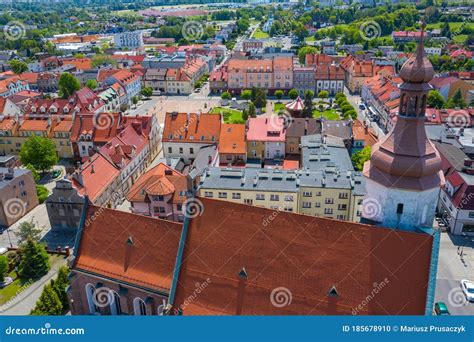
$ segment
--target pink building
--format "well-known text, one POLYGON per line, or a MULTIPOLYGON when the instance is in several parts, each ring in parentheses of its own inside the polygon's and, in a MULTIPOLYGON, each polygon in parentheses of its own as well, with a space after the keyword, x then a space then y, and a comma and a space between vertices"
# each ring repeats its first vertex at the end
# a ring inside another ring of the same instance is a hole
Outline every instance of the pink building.
POLYGON ((129 191, 126 197, 131 204, 131 209, 133 213, 174 221, 182 222, 184 218, 183 209, 183 204, 187 197, 189 187, 187 177, 175 170, 162 163, 160 163, 140 177, 129 191))

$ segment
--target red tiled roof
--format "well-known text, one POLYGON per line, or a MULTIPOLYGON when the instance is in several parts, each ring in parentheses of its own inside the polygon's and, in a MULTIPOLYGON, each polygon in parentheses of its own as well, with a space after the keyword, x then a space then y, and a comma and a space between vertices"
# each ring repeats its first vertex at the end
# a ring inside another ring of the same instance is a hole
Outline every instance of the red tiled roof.
POLYGON ((92 134, 92 141, 97 142, 107 142, 116 136, 119 127, 120 119, 120 114, 116 113, 100 113, 94 120, 94 114, 79 113, 75 117, 71 134, 71 141, 75 142, 80 139, 81 134, 92 134))
POLYGON ((286 130, 284 120, 275 116, 271 118, 249 118, 248 123, 247 140, 250 141, 281 142, 285 142, 286 130))
POLYGON ((86 216, 86 223, 82 232, 81 241, 73 267, 75 270, 84 271, 149 289, 151 290, 168 292, 171 286, 172 277, 182 228, 180 224, 172 222, 94 206, 89 206, 86 216))
POLYGON ((206 143, 215 143, 219 141, 221 126, 221 115, 217 114, 203 114, 189 113, 189 120, 187 113, 166 113, 163 135, 163 141, 206 143))
POLYGON ((198 197, 204 209, 200 215, 190 220, 174 304, 176 308, 182 306, 184 315, 350 315, 358 307, 358 315, 421 315, 425 313, 433 238, 427 234, 407 232, 355 223, 272 210, 258 207, 198 197), (271 301, 281 304, 276 299, 278 291, 286 292, 291 299, 287 305, 273 305, 271 301), (198 284, 207 283, 205 289, 191 301, 187 300, 198 284), (380 290, 372 301, 365 300, 376 287, 380 290), (339 296, 330 296, 329 292, 334 286, 339 296), (245 267, 246 277, 239 275, 245 267))
POLYGON ((219 142, 219 153, 232 154, 245 154, 246 152, 245 129, 246 129, 244 124, 222 124, 219 142))

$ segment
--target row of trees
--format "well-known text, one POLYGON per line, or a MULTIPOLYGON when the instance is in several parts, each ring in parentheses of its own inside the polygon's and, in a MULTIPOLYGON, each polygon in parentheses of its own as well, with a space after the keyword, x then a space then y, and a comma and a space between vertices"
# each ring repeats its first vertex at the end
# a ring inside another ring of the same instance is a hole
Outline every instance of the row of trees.
MULTIPOLYGON (((439 91, 435 90, 431 90, 428 94, 427 102, 428 106, 434 108, 439 109, 443 108, 448 109, 461 108, 466 108, 468 105, 463 97, 460 89, 458 89, 454 95, 454 96, 450 98, 446 101, 439 91)), ((472 106, 474 103, 471 103, 472 106)))
POLYGON ((50 284, 47 284, 43 289, 43 291, 34 308, 31 312, 31 315, 40 315, 44 316, 49 315, 60 315, 69 310, 69 304, 66 289, 69 285, 68 274, 69 272, 67 266, 62 266, 58 271, 57 278, 51 280, 50 284))
POLYGON ((354 107, 348 101, 345 94, 343 93, 337 93, 335 97, 335 101, 338 105, 342 112, 342 114, 343 118, 347 120, 347 119, 351 118, 355 120, 356 118, 357 120, 357 113, 354 107))

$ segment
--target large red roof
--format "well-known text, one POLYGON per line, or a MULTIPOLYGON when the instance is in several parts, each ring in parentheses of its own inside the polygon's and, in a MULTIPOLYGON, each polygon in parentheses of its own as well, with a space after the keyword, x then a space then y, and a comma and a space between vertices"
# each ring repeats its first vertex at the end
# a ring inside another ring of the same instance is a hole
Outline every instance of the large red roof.
POLYGON ((185 315, 350 315, 357 308, 357 314, 384 315, 423 315, 425 311, 433 238, 427 234, 407 232, 330 219, 276 211, 259 207, 203 198, 199 198, 204 209, 200 215, 190 220, 174 304, 176 308, 181 306, 185 315), (287 294, 292 299, 283 306, 276 296, 276 292, 287 294), (192 301, 188 300, 198 285, 206 282, 206 286, 192 301), (380 289, 371 301, 366 300, 375 288, 380 289), (328 293, 334 287, 339 295, 333 297, 328 293))

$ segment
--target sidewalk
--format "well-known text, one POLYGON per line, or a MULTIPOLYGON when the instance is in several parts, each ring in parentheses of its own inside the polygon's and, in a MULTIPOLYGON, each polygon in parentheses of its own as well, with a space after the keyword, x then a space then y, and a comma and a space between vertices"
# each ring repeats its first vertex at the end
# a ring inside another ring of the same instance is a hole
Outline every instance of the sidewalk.
POLYGON ((31 311, 34 307, 37 301, 41 295, 44 286, 47 285, 52 278, 56 277, 58 271, 61 266, 67 264, 67 258, 59 262, 55 263, 47 274, 31 285, 11 300, 0 307, 0 315, 29 315, 31 311))

